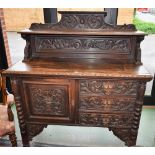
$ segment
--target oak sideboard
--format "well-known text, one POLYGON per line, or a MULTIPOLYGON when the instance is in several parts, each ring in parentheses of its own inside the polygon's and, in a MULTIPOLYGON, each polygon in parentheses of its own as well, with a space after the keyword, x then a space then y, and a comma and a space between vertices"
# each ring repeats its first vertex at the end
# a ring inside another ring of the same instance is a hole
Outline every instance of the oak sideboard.
POLYGON ((47 125, 53 125, 57 124, 62 125, 101 127, 107 128, 111 131, 128 146, 135 146, 137 137, 146 83, 153 78, 145 69, 141 61, 141 54, 140 43, 144 38, 145 34, 136 30, 135 25, 120 25, 114 26, 105 22, 106 12, 87 12, 61 11, 62 18, 57 24, 45 24, 33 23, 29 29, 20 31, 22 38, 26 40, 26 45, 24 51, 24 59, 3 72, 3 76, 7 76, 11 79, 12 87, 15 99, 23 145, 24 146, 29 146, 29 142, 35 136, 42 132, 47 125))

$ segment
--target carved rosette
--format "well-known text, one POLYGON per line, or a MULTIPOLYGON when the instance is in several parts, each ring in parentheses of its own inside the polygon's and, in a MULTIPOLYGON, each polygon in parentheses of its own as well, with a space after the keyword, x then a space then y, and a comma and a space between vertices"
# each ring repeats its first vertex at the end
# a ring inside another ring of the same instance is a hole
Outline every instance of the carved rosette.
POLYGON ((95 94, 110 95, 136 95, 137 93, 138 83, 135 81, 121 80, 123 81, 116 81, 100 80, 81 80, 80 83, 80 92, 81 96, 83 94, 93 94, 91 95, 95 94))
POLYGON ((114 31, 114 30, 119 31, 136 31, 136 29, 134 25, 133 24, 125 25, 127 24, 123 25, 114 26, 107 23, 105 21, 106 12, 77 12, 73 11, 69 12, 61 11, 62 12, 58 12, 62 15, 60 22, 59 22, 55 24, 43 24, 33 23, 30 28, 32 30, 69 30, 92 30, 101 31, 105 30, 114 31))

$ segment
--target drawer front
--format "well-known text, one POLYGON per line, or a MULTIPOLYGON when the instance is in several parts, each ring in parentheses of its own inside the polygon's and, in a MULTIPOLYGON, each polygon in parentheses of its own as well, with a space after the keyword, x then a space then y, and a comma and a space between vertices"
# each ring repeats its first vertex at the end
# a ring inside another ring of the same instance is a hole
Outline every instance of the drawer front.
POLYGON ((92 111, 109 112, 119 111, 124 112, 132 112, 134 111, 134 107, 136 102, 136 98, 128 97, 112 97, 114 98, 99 96, 80 96, 79 101, 79 109, 82 111, 92 111))
POLYGON ((81 80, 80 83, 80 95, 85 95, 83 94, 90 95, 122 95, 127 95, 136 96, 137 92, 138 84, 138 82, 130 80, 116 80, 110 79, 112 80, 107 79, 103 79, 105 80, 81 80))
POLYGON ((67 80, 48 79, 42 78, 44 79, 26 79, 22 80, 23 87, 23 91, 25 103, 25 107, 27 110, 27 119, 32 121, 34 120, 38 121, 45 120, 55 122, 53 121, 62 122, 72 122, 74 118, 73 117, 74 106, 73 99, 73 94, 74 90, 71 90, 72 88, 73 83, 71 81, 67 80))
POLYGON ((85 126, 97 126, 113 128, 130 128, 132 124, 133 116, 132 112, 131 114, 108 114, 92 113, 79 113, 79 124, 85 126))

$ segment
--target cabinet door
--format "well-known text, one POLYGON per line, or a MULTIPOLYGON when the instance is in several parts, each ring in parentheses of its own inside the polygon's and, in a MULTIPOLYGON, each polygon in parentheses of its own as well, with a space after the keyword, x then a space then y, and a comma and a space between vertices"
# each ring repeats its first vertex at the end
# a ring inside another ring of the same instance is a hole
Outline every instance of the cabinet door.
POLYGON ((40 78, 36 79, 28 78, 24 78, 22 81, 23 92, 24 102, 24 106, 26 110, 26 114, 25 114, 28 121, 42 122, 43 121, 50 123, 63 123, 74 122, 74 117, 73 119, 74 113, 74 106, 75 108, 74 101, 74 81, 70 80, 60 79, 40 78))

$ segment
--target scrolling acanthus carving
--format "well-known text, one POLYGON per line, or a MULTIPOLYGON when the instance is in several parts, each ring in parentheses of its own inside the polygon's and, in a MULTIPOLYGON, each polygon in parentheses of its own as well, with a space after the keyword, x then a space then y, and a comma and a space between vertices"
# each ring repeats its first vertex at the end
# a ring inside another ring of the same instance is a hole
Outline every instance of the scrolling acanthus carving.
POLYGON ((36 43, 37 47, 37 51, 47 49, 74 49, 78 50, 93 49, 98 49, 104 52, 103 50, 109 50, 109 52, 118 52, 129 53, 130 51, 129 44, 129 40, 123 39, 108 39, 110 38, 104 39, 76 39, 72 38, 72 39, 67 38, 63 39, 53 38, 52 39, 46 38, 37 38, 36 43))
POLYGON ((64 115, 66 112, 66 102, 67 104, 66 95, 67 95, 65 90, 62 88, 40 88, 30 87, 31 96, 32 106, 33 112, 37 114, 43 114, 60 115, 64 115))
POLYGON ((77 12, 73 11, 69 12, 61 11, 60 14, 62 14, 62 18, 61 18, 60 22, 59 22, 55 24, 43 24, 33 23, 30 28, 32 30, 58 30, 62 29, 66 30, 69 29, 74 30, 78 30, 82 29, 89 30, 93 29, 94 30, 116 30, 121 31, 134 31, 136 30, 135 26, 131 24, 127 25, 122 25, 114 26, 107 23, 105 21, 106 12, 77 12))
POLYGON ((114 114, 110 115, 103 114, 91 113, 80 113, 79 118, 79 122, 81 125, 88 126, 98 126, 111 128, 116 127, 130 127, 132 123, 133 118, 132 114, 128 115, 127 114, 125 115, 114 114))
POLYGON ((80 96, 80 109, 84 109, 87 110, 91 109, 105 111, 124 111, 128 112, 131 111, 131 113, 134 109, 135 104, 134 104, 136 100, 135 98, 117 98, 119 97, 111 98, 104 98, 100 96, 80 96))
POLYGON ((134 81, 135 82, 131 81, 119 81, 115 82, 117 81, 100 80, 81 80, 80 83, 80 92, 81 94, 88 93, 88 94, 91 93, 107 95, 122 95, 120 94, 129 95, 136 95, 138 86, 138 83, 134 81))

